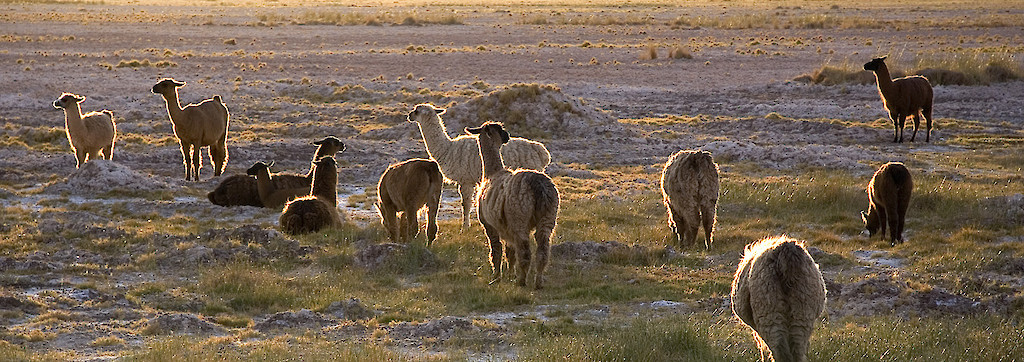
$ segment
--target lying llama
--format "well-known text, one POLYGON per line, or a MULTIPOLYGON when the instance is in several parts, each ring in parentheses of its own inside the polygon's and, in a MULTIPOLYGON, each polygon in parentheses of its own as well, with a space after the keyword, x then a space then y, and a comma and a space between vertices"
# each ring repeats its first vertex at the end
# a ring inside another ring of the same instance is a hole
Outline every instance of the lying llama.
MULTIPOLYGON (((221 181, 215 189, 207 194, 211 203, 221 206, 234 206, 238 205, 264 207, 259 198, 258 187, 256 179, 250 176, 242 174, 230 176, 221 181)), ((306 175, 299 175, 284 173, 271 174, 272 183, 275 189, 298 188, 307 188, 311 186, 313 178, 313 167, 306 175)), ((318 146, 311 163, 323 157, 334 157, 337 153, 342 152, 346 149, 345 144, 339 139, 333 136, 329 136, 311 143, 318 146)))
POLYGON ((337 193, 336 189, 338 180, 337 163, 333 157, 327 156, 316 161, 312 167, 314 174, 311 189, 308 196, 296 199, 288 203, 279 218, 279 223, 283 232, 290 235, 295 235, 314 232, 341 224, 341 217, 337 207, 337 193))
POLYGON ((874 72, 877 82, 877 86, 885 107, 894 125, 894 142, 903 142, 903 130, 907 117, 914 117, 914 129, 910 142, 915 140, 920 121, 923 115, 926 121, 926 142, 930 142, 930 134, 932 123, 933 90, 927 78, 920 76, 910 76, 896 79, 892 79, 884 61, 887 57, 881 57, 864 64, 864 69, 874 72))
POLYGON ((904 242, 902 235, 904 228, 906 215, 913 188, 912 177, 904 164, 897 162, 890 162, 881 166, 874 174, 867 187, 867 191, 869 202, 868 212, 861 212, 861 216, 869 236, 874 236, 881 228, 881 233, 884 239, 887 224, 889 228, 891 245, 904 242))
POLYGON ((81 114, 80 103, 84 101, 86 97, 70 93, 62 93, 60 97, 53 102, 53 108, 64 109, 65 115, 66 134, 76 158, 76 169, 89 159, 94 159, 102 153, 102 158, 108 160, 112 159, 112 154, 116 132, 116 126, 113 120, 113 113, 108 110, 94 111, 85 115, 81 114))
POLYGON ((716 210, 719 193, 719 175, 717 166, 708 152, 683 150, 673 154, 666 163, 661 178, 663 201, 668 211, 668 222, 680 245, 690 245, 695 244, 699 227, 703 226, 705 234, 705 246, 709 249, 712 242, 712 234, 716 219, 716 210))
POLYGON ((270 171, 270 167, 273 166, 273 161, 269 164, 260 161, 253 164, 247 171, 247 175, 252 176, 256 178, 259 197, 264 207, 271 208, 280 208, 286 204, 290 200, 309 194, 310 187, 306 186, 286 188, 277 188, 274 184, 270 171))
MULTIPOLYGON (((418 104, 408 115, 408 120, 418 124, 430 157, 438 163, 445 179, 453 181, 458 184, 463 210, 462 220, 464 229, 469 226, 469 216, 475 188, 482 180, 479 146, 472 135, 460 135, 454 139, 450 138, 440 117, 446 111, 429 104, 418 104)), ((502 161, 511 169, 525 168, 543 172, 550 161, 550 155, 543 144, 522 138, 512 138, 500 150, 502 161)))
POLYGON ((179 141, 185 167, 185 179, 198 181, 202 164, 200 154, 200 147, 209 146, 209 153, 214 166, 214 176, 219 176, 223 171, 227 161, 228 155, 226 144, 229 116, 228 111, 219 94, 198 104, 190 104, 182 109, 180 105, 177 89, 187 84, 170 78, 164 78, 152 87, 152 93, 163 95, 174 132, 179 141))
POLYGON ((483 169, 484 179, 476 197, 478 208, 478 215, 490 244, 490 260, 493 274, 490 283, 498 281, 501 275, 502 240, 506 242, 504 251, 510 268, 516 272, 518 286, 525 286, 531 259, 530 231, 535 229, 534 237, 536 242, 535 289, 542 289, 542 276, 547 264, 550 251, 550 238, 555 227, 559 205, 559 196, 556 187, 546 174, 534 170, 520 169, 511 172, 503 166, 499 150, 502 144, 509 142, 510 138, 501 123, 487 122, 476 128, 466 128, 466 132, 477 135, 483 169))
POLYGON ((404 242, 418 234, 417 212, 422 208, 427 207, 427 246, 430 246, 436 237, 437 231, 436 215, 439 207, 443 178, 436 162, 424 159, 412 159, 389 166, 380 179, 378 185, 379 200, 376 206, 381 217, 383 226, 388 230, 391 241, 404 242), (400 218, 396 217, 398 212, 402 214, 400 218))
POLYGON ((731 296, 733 313, 745 324, 752 329, 755 342, 761 352, 762 362, 767 349, 772 361, 807 361, 806 355, 815 323, 824 311, 826 300, 826 288, 820 270, 801 242, 784 236, 759 241, 747 246, 733 280, 731 296))

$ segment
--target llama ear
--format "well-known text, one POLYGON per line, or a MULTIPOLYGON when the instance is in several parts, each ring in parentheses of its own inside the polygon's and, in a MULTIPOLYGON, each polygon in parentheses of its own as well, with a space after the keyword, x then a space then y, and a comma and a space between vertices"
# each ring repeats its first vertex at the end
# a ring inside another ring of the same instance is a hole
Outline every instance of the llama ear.
POLYGON ((888 55, 884 56, 880 57, 882 58, 877 58, 882 61, 883 61, 887 59, 888 55))
POLYGON ((510 138, 510 137, 509 133, 502 128, 500 128, 502 139, 502 143, 505 144, 509 142, 510 138))
POLYGON ((174 80, 172 80, 173 84, 177 87, 181 87, 186 85, 186 82, 181 82, 174 80))
POLYGON ((434 110, 437 115, 441 115, 445 113, 446 111, 446 109, 442 108, 435 108, 434 110))
POLYGON ((865 224, 867 224, 867 213, 863 211, 860 212, 860 213, 862 221, 865 224))
POLYGON ((482 130, 482 127, 473 128, 467 127, 466 126, 465 131, 468 134, 480 134, 482 130))

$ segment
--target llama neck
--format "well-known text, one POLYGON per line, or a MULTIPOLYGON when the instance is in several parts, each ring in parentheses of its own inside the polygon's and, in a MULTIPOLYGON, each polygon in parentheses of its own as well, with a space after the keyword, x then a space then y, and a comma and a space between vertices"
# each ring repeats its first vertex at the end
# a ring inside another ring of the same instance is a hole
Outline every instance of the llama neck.
POLYGON ((337 179, 337 167, 326 166, 315 166, 315 174, 312 182, 311 195, 326 202, 333 207, 337 207, 337 195, 336 191, 337 179))
POLYGON ((183 110, 180 105, 176 88, 173 92, 165 93, 162 94, 165 100, 166 106, 172 123, 177 123, 182 119, 183 110))
POLYGON ((494 140, 481 135, 478 139, 482 163, 483 165, 483 173, 484 177, 490 179, 492 175, 499 172, 506 171, 500 155, 500 149, 501 145, 494 140))
POLYGON ((269 168, 263 168, 258 171, 256 176, 258 193, 261 200, 266 200, 270 195, 274 189, 269 171, 269 168))
POLYGON ((889 72, 886 65, 883 62, 879 67, 874 73, 876 78, 876 82, 880 93, 882 97, 889 98, 894 90, 894 85, 889 72))
MULTIPOLYGON (((84 130, 85 128, 81 112, 80 105, 76 103, 68 102, 69 104, 65 109, 65 126, 68 131, 77 133, 84 130)), ((69 142, 70 140, 70 133, 69 135, 69 142)))
POLYGON ((438 116, 436 122, 428 121, 417 122, 421 131, 428 153, 435 159, 439 159, 449 151, 453 142, 446 132, 442 122, 438 116))

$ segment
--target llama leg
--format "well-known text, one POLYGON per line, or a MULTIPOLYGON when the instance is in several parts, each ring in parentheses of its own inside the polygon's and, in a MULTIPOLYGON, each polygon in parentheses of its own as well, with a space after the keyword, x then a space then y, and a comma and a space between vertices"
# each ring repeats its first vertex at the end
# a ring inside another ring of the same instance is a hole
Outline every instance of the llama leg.
POLYGON ((901 227, 899 226, 900 222, 899 216, 897 213, 897 207, 887 207, 886 210, 886 220, 888 224, 890 231, 890 242, 892 246, 895 246, 898 242, 902 242, 901 227))
POLYGON ((109 160, 113 159, 112 158, 112 150, 114 145, 112 142, 110 145, 106 146, 103 150, 104 159, 109 160))
POLYGON ((218 143, 220 144, 210 146, 210 154, 211 160, 214 166, 214 176, 220 176, 224 170, 227 158, 227 147, 222 143, 218 143))
POLYGON ((923 116, 926 121, 926 142, 930 142, 930 134, 932 126, 932 107, 930 103, 927 107, 922 110, 923 116))
POLYGON ((193 178, 194 181, 200 181, 200 172, 202 167, 201 152, 201 146, 197 144, 192 146, 193 151, 192 154, 192 167, 194 175, 193 178))
POLYGON ((513 244, 510 242, 506 242, 504 248, 504 250, 507 270, 512 271, 513 277, 515 274, 515 267, 517 264, 517 259, 515 250, 513 244))
POLYGON ((426 245, 429 247, 436 238, 438 228, 436 220, 436 216, 438 211, 438 201, 432 200, 428 206, 427 219, 427 241, 426 245))
POLYGON ((913 115, 913 123, 914 127, 911 142, 914 142, 916 138, 916 134, 918 130, 921 118, 920 113, 917 113, 913 115))
POLYGON ((80 168, 81 164, 85 162, 86 160, 86 156, 87 156, 85 152, 76 149, 75 151, 76 163, 76 169, 80 168))
POLYGON ((702 226, 703 226, 705 234, 705 247, 709 250, 713 240, 712 237, 713 228, 714 228, 716 208, 714 202, 702 208, 701 213, 702 226))
POLYGON ((191 180, 191 176, 190 171, 192 170, 191 165, 191 153, 190 149, 191 145, 181 142, 180 145, 181 149, 181 153, 183 157, 183 163, 184 167, 185 179, 187 181, 191 180))
POLYGON ((897 220, 896 225, 898 228, 897 236, 899 236, 898 242, 903 243, 903 237, 902 235, 905 227, 906 213, 910 203, 904 202, 897 205, 897 211, 896 216, 897 220))
POLYGON ((408 212, 402 212, 402 215, 398 219, 397 225, 398 227, 398 235, 399 235, 398 239, 400 243, 407 243, 409 237, 408 228, 407 224, 408 212))
POLYGON ((475 185, 467 185, 459 184, 459 191, 462 202, 463 216, 462 214, 463 225, 463 229, 469 228, 469 220, 470 212, 473 201, 475 197, 475 185))
POLYGON ((899 138, 899 143, 903 143, 904 137, 905 132, 904 131, 906 120, 906 115, 900 115, 898 116, 899 138))
POLYGON ((682 221, 680 217, 678 217, 679 213, 672 208, 671 205, 668 205, 668 223, 672 232, 675 236, 680 246, 682 245, 683 237, 680 229, 682 221))
POLYGON ((530 267, 531 255, 528 233, 516 233, 513 237, 512 243, 515 243, 515 251, 517 259, 517 265, 515 271, 517 279, 517 284, 521 287, 525 287, 526 283, 527 274, 530 267))
POLYGON ((894 112, 890 112, 890 118, 893 124, 894 130, 894 136, 893 143, 900 142, 900 134, 901 128, 899 125, 899 116, 895 113, 894 112))
POLYGON ((876 208, 876 214, 878 215, 879 229, 879 233, 884 241, 886 236, 887 220, 886 208, 876 208))
POLYGON ((409 220, 409 225, 408 225, 410 232, 410 237, 413 238, 417 237, 419 233, 419 214, 418 210, 411 212, 409 220))
POLYGON ((535 289, 541 289, 543 285, 543 274, 548 263, 550 248, 550 238, 553 230, 551 228, 540 226, 535 232, 534 236, 536 243, 536 256, 535 289))
POLYGON ((691 210, 682 214, 682 221, 681 225, 677 225, 677 228, 683 228, 683 237, 681 240, 681 244, 686 247, 689 247, 696 243, 696 239, 701 222, 698 208, 694 205, 691 210))
POLYGON ((501 274, 502 246, 497 229, 489 225, 484 220, 480 220, 484 227, 485 234, 489 240, 490 252, 490 261, 492 268, 492 277, 489 284, 493 284, 499 281, 501 274))

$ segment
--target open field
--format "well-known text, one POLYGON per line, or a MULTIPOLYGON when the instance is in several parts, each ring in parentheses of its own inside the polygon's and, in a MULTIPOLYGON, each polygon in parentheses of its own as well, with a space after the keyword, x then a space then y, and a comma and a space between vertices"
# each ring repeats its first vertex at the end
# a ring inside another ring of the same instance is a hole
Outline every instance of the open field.
POLYGON ((742 2, 650 1, 614 2, 544 1, 528 5, 482 0, 432 5, 426 1, 333 3, 298 1, 0 1, 0 360, 696 360, 753 360, 759 357, 750 333, 730 312, 729 285, 746 243, 783 233, 805 241, 823 272, 829 292, 826 312, 812 338, 809 358, 815 361, 1024 360, 1024 121, 1024 1, 963 2, 931 1, 842 3, 820 1, 742 2), (517 288, 509 279, 490 286, 486 241, 478 221, 462 231, 458 193, 453 185, 444 186, 439 237, 428 251, 423 234, 401 253, 388 254, 377 245, 389 241, 374 208, 377 179, 390 163, 427 155, 417 126, 405 120, 415 103, 443 106, 450 136, 490 119, 505 122, 512 134, 544 142, 553 157, 547 172, 560 190, 561 208, 544 290, 517 288), (309 142, 334 134, 349 147, 337 157, 343 228, 292 238, 276 231, 278 211, 244 206, 227 208, 209 204, 205 195, 218 184, 205 150, 200 182, 183 182, 181 157, 162 98, 149 90, 163 76, 189 83, 179 90, 183 105, 220 94, 231 113, 227 175, 242 173, 256 161, 277 161, 273 170, 306 173, 314 148, 309 142), (674 151, 698 148, 710 151, 721 168, 722 188, 714 245, 710 248, 673 245, 659 188, 661 166, 674 151), (871 76, 860 71, 863 62, 888 53, 890 69, 908 74, 938 69, 949 81, 933 81, 936 107, 931 141, 901 144, 891 144, 893 130, 871 76), (866 184, 877 167, 889 161, 906 162, 916 182, 903 245, 863 235, 859 211, 867 209, 866 184), (110 108, 118 125, 113 162, 91 162, 76 171, 61 112, 50 105, 63 91, 84 95, 83 112, 110 108))

